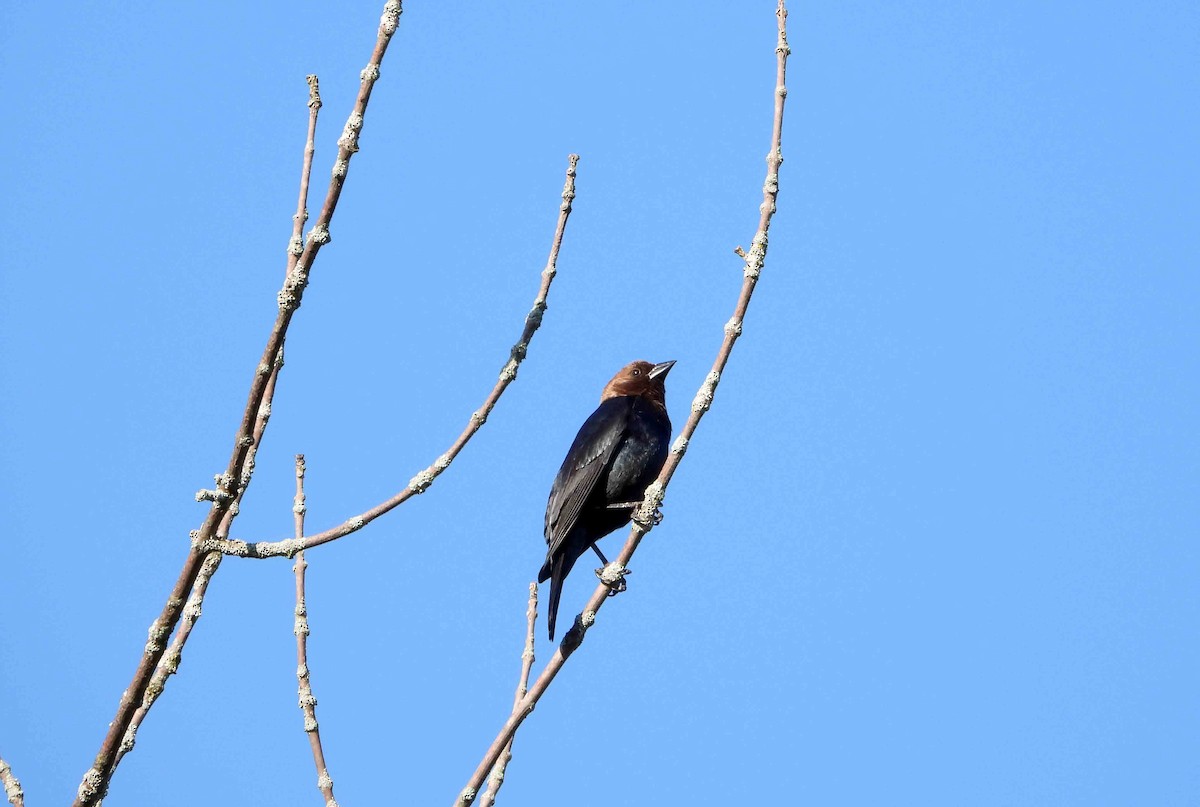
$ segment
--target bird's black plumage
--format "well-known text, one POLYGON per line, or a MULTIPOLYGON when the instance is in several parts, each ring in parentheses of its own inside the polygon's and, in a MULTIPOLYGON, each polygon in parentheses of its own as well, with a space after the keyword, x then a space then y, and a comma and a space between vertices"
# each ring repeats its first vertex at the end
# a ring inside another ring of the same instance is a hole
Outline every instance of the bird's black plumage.
POLYGON ((551 581, 548 615, 549 636, 552 641, 563 582, 578 558, 601 538, 630 522, 631 508, 610 509, 608 505, 641 501, 648 485, 656 478, 668 455, 671 426, 666 410, 664 378, 674 361, 654 365, 640 360, 623 368, 605 387, 601 403, 581 427, 551 487, 545 518, 545 537, 549 548, 537 581, 551 581))

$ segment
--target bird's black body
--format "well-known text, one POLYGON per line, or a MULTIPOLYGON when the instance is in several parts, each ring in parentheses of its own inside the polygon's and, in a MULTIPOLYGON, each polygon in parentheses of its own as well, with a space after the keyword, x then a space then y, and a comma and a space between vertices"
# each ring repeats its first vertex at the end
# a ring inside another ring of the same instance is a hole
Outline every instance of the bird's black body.
POLYGON ((539 582, 551 581, 548 615, 549 635, 552 640, 563 581, 579 557, 603 537, 630 522, 631 508, 611 509, 608 505, 642 501, 646 487, 657 477, 668 455, 671 427, 664 402, 663 378, 672 363, 651 366, 648 362, 636 362, 623 369, 606 388, 601 404, 582 425, 552 485, 545 517, 545 535, 549 550, 539 574, 539 582))

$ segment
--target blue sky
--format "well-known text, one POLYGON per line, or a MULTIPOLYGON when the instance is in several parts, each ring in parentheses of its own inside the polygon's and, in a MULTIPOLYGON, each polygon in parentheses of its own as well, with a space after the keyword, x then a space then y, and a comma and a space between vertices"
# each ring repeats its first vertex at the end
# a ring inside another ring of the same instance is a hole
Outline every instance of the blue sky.
MULTIPOLYGON (((1197 334, 1199 10, 1191 3, 796 4, 781 191, 766 268, 727 374, 667 496, 664 521, 638 551, 628 593, 612 601, 519 736, 501 804, 802 804, 1195 804, 1200 790, 1197 334)), ((754 235, 769 133, 775 37, 772 3, 410 4, 385 62, 342 202, 290 336, 273 419, 234 536, 255 540, 291 534, 292 453, 308 455, 309 527, 323 530, 391 495, 446 448, 490 389, 538 286, 568 153, 580 152, 578 193, 547 315, 518 378, 474 442, 430 491, 359 534, 309 553, 310 658, 329 763, 342 804, 449 804, 505 718, 518 672, 527 585, 541 564, 544 499, 564 451, 610 375, 629 359, 675 360, 667 400, 677 427, 712 361, 742 276, 732 249, 754 235)), ((324 100, 313 184, 322 190, 383 3, 269 3, 12 5, 0 12, 0 64, 7 79, 0 268, 0 507, 0 748, 36 804, 69 801, 91 761, 206 507, 191 499, 223 466, 275 308, 304 138, 306 73, 319 74, 324 100)), ((115 779, 107 805, 320 804, 295 694, 291 571, 287 561, 225 562, 183 663, 115 779)), ((582 566, 565 589, 563 612, 579 607, 593 586, 582 566)))

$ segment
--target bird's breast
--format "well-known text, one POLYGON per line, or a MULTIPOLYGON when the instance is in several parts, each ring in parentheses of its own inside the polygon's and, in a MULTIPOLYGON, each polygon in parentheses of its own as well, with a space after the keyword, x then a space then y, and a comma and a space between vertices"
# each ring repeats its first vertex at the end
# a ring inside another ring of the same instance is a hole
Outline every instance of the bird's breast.
POLYGON ((658 476, 668 453, 671 425, 664 411, 652 405, 635 406, 628 423, 626 434, 611 463, 605 485, 605 498, 610 502, 619 502, 639 500, 643 497, 646 486, 658 476))

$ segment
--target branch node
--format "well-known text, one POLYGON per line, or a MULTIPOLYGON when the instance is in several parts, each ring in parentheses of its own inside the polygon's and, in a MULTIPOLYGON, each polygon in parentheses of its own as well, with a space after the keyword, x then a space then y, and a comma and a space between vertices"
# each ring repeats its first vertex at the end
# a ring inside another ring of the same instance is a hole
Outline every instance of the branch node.
POLYGON ((663 484, 657 480, 647 486, 642 503, 637 507, 632 516, 632 520, 643 528, 643 532, 648 532, 651 528, 659 523, 662 517, 659 508, 663 501, 665 493, 663 484))
POLYGON ((301 636, 307 636, 311 634, 303 604, 299 604, 296 610, 296 616, 294 624, 294 635, 301 636))
POLYGON ((163 643, 169 636, 170 630, 157 619, 151 625, 148 632, 148 640, 145 646, 145 653, 150 654, 154 654, 162 651, 163 647, 163 643))
POLYGON ((382 36, 389 37, 394 33, 398 25, 399 19, 402 13, 402 6, 400 0, 389 0, 385 5, 380 22, 380 33, 382 36))
POLYGON ((278 305, 281 310, 290 310, 294 311, 300 307, 300 301, 298 297, 286 290, 280 290, 277 295, 277 299, 278 305))
POLYGON ((680 435, 673 444, 670 450, 673 454, 681 455, 685 453, 688 447, 689 441, 685 436, 680 435))
POLYGON ((720 373, 714 370, 709 373, 694 399, 692 406, 692 412, 704 412, 710 408, 715 395, 715 389, 720 379, 720 373))
POLYGON ((256 466, 256 447, 251 446, 246 455, 243 466, 243 472, 239 478, 239 489, 244 490, 248 485, 256 466))
POLYGON ((222 490, 216 489, 200 489, 195 494, 195 501, 200 502, 204 501, 221 502, 226 501, 232 498, 232 494, 222 490))
POLYGON ((131 725, 124 736, 119 747, 119 753, 126 754, 134 748, 136 744, 136 737, 138 726, 131 725))
MULTIPOLYGON (((192 599, 188 603, 183 610, 182 618, 186 623, 194 624, 202 615, 202 605, 200 601, 192 599)), ((218 553, 215 557, 219 558, 221 557, 218 553)))
POLYGON ((611 562, 605 566, 596 570, 596 574, 602 584, 609 588, 609 596, 613 596, 626 590, 626 586, 625 577, 631 572, 626 567, 617 562, 611 562))
POLYGON ((346 152, 353 153, 359 151, 358 139, 364 120, 362 115, 356 112, 351 114, 346 123, 342 134, 336 144, 346 152))
POLYGON ((432 469, 427 468, 419 473, 410 480, 408 487, 414 494, 421 494, 431 485, 435 478, 435 474, 432 469))
POLYGON ((567 176, 562 193, 563 203, 560 207, 561 212, 567 212, 571 209, 571 204, 575 196, 574 180, 577 174, 577 165, 580 158, 578 154, 570 154, 568 158, 569 162, 569 166, 567 172, 567 176))
POLYGON ((318 224, 309 230, 308 237, 309 240, 319 244, 326 244, 332 239, 326 225, 318 224))
POLYGON ((312 109, 320 109, 322 105, 319 88, 319 81, 317 75, 311 74, 305 77, 309 88, 309 98, 308 107, 312 109))
POLYGON ((85 801, 90 801, 98 796, 103 779, 101 771, 96 767, 92 767, 85 774, 77 792, 78 799, 85 801))
POLYGON ((307 269, 304 264, 298 263, 288 274, 286 279, 284 288, 289 291, 293 291, 297 289, 302 290, 308 286, 309 276, 307 269))

